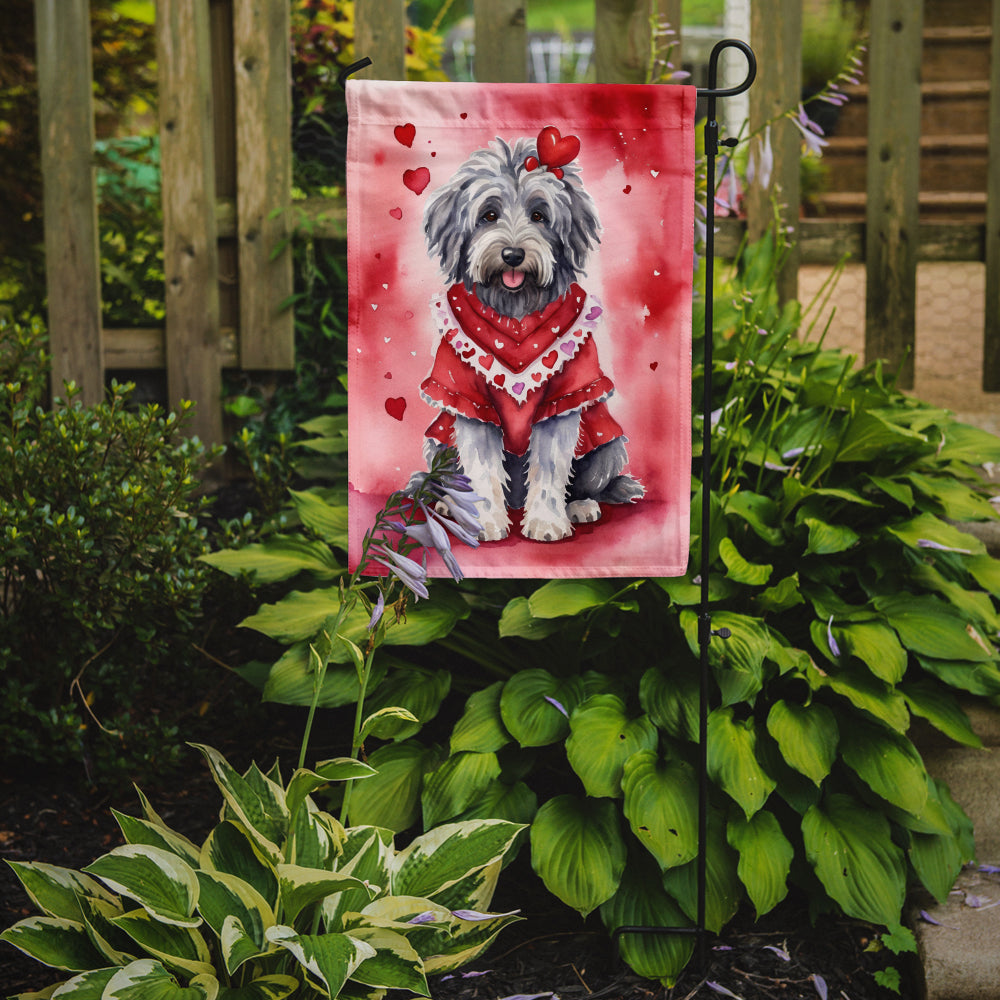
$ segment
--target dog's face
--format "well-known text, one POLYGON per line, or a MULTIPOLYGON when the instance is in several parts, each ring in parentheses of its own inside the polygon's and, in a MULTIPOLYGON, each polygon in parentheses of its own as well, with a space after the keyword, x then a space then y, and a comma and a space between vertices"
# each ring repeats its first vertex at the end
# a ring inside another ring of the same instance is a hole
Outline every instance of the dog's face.
POLYGON ((564 166, 562 179, 545 169, 527 170, 525 159, 537 156, 535 140, 519 139, 511 146, 498 138, 489 148, 477 150, 431 198, 424 213, 425 234, 430 253, 437 256, 448 283, 462 282, 486 305, 503 315, 519 319, 559 298, 583 271, 589 251, 598 244, 599 221, 594 203, 581 184, 578 167, 571 164, 564 166))

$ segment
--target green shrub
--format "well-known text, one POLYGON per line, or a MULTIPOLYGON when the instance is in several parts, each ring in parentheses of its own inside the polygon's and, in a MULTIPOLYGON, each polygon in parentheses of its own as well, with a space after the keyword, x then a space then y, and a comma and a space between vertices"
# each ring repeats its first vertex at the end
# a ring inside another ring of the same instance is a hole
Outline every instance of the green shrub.
POLYGON ((193 499, 208 453, 201 443, 185 434, 187 403, 179 414, 165 414, 156 406, 129 408, 130 386, 113 384, 105 402, 83 407, 74 386, 48 410, 42 407, 46 358, 40 351, 40 325, 0 324, 0 454, 0 669, 3 675, 0 738, 5 758, 60 763, 83 758, 93 769, 112 771, 142 758, 176 752, 176 735, 166 715, 158 715, 154 680, 165 685, 191 662, 187 639, 197 623, 207 574, 197 559, 207 548, 205 529, 197 521, 205 503, 193 499))

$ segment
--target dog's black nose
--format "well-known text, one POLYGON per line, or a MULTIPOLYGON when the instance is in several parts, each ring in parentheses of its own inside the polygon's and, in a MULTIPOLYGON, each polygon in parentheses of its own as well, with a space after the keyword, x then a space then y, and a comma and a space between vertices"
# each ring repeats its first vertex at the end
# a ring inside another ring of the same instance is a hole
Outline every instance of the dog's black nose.
POLYGON ((501 252, 502 261, 512 267, 515 267, 521 264, 525 257, 525 252, 523 249, 514 247, 506 247, 501 252))

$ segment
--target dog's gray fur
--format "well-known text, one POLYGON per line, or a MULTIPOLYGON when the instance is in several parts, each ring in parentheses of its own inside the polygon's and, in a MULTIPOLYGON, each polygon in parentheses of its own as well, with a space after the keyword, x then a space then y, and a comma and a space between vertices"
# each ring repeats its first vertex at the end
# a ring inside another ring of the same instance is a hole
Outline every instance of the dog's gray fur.
MULTIPOLYGON (((448 284, 460 282, 496 313, 519 320, 558 299, 582 276, 589 252, 599 244, 600 224, 595 204, 582 185, 577 165, 565 164, 561 180, 546 169, 526 170, 525 159, 537 155, 536 141, 525 137, 510 144, 500 139, 475 152, 429 200, 423 217, 428 250, 437 257, 448 284), (524 274, 517 289, 506 286, 501 276, 511 270, 524 274)), ((644 489, 635 479, 621 473, 628 459, 623 437, 574 459, 581 414, 575 411, 541 421, 533 427, 528 452, 522 456, 503 451, 500 428, 456 415, 455 436, 461 465, 476 491, 486 498, 481 508, 484 541, 506 537, 510 524, 507 508, 524 508, 521 533, 539 541, 552 541, 572 535, 572 524, 600 518, 599 502, 622 503, 641 499, 644 489)))

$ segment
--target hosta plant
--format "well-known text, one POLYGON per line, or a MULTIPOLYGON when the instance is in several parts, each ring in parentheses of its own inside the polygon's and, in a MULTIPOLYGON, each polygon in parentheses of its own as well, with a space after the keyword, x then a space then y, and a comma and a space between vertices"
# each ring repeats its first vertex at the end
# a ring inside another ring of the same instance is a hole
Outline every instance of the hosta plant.
POLYGON ((79 872, 43 863, 12 862, 11 866, 40 912, 6 929, 0 938, 64 974, 63 983, 35 996, 83 1000, 275 1000, 287 997, 380 998, 393 988, 428 997, 427 975, 454 969, 477 956, 517 914, 488 912, 501 864, 522 827, 500 820, 446 824, 397 850, 391 831, 373 826, 346 827, 317 807, 311 795, 329 782, 369 779, 373 769, 350 757, 298 769, 285 784, 275 766, 267 774, 254 765, 241 775, 216 750, 201 746, 224 802, 220 820, 200 846, 167 826, 141 794, 142 819, 115 813, 126 841, 79 872))

